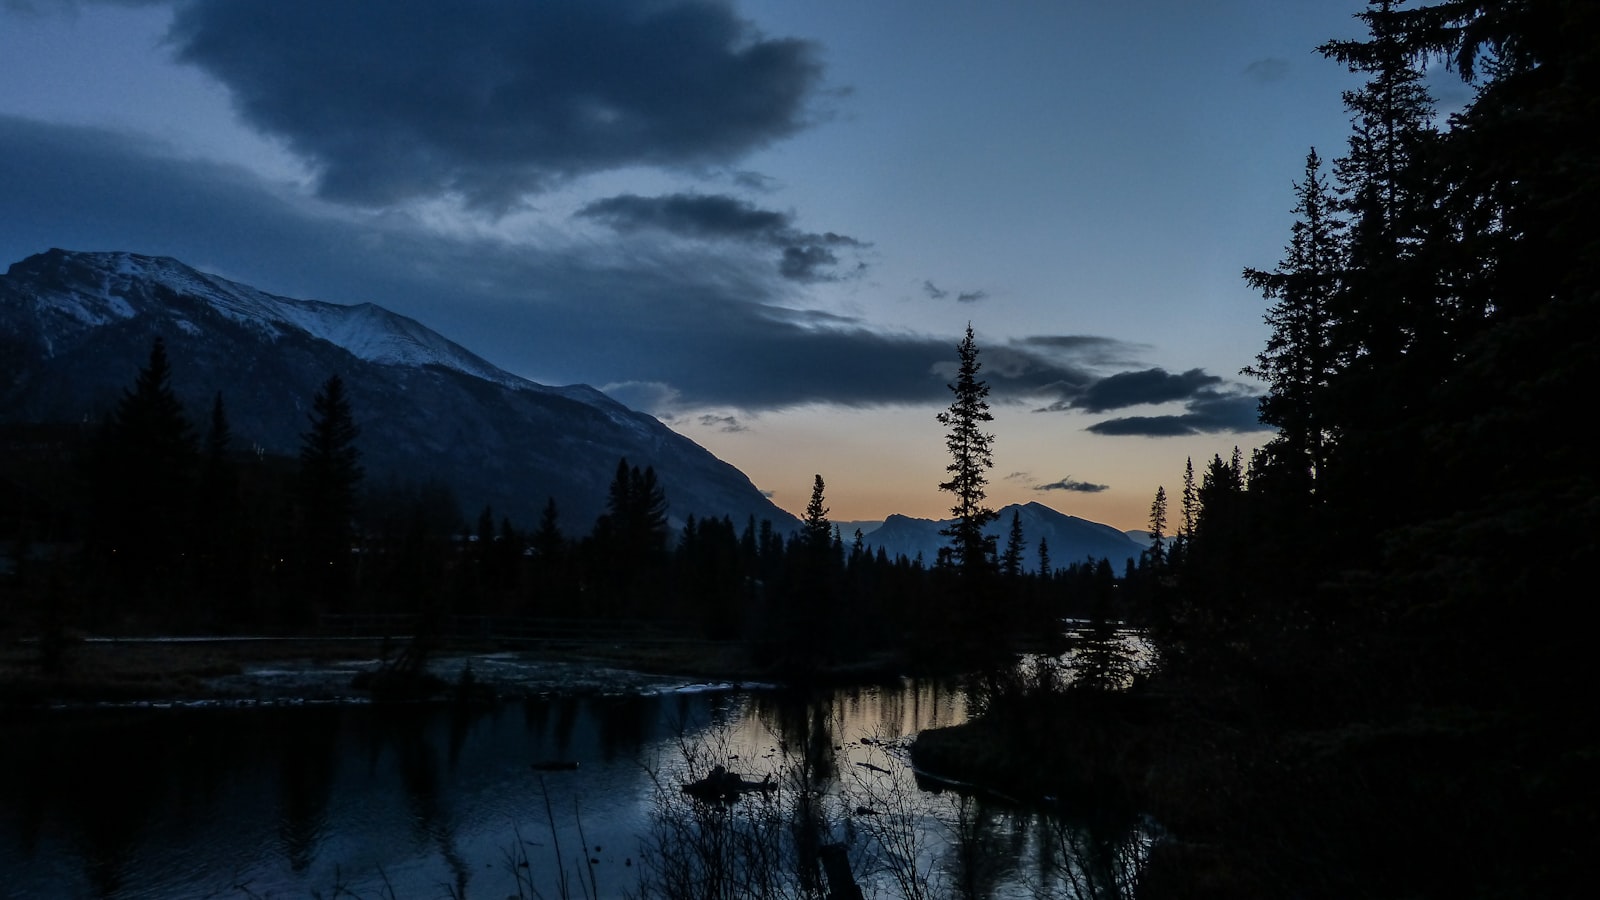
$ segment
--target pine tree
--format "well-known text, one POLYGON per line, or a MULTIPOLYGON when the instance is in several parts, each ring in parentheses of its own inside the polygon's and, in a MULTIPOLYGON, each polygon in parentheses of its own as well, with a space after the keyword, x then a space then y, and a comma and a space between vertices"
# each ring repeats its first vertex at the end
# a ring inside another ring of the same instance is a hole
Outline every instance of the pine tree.
POLYGON ((1332 196, 1314 148, 1308 154, 1302 179, 1295 184, 1297 218, 1285 257, 1272 272, 1246 268, 1244 278, 1273 303, 1264 317, 1272 332, 1255 365, 1242 372, 1267 382, 1268 392, 1260 404, 1261 421, 1280 430, 1278 436, 1269 444, 1271 457, 1301 491, 1310 494, 1325 463, 1333 432, 1322 418, 1326 410, 1328 386, 1336 375, 1332 333, 1334 304, 1343 268, 1343 223, 1336 215, 1332 196))
POLYGON ((813 491, 807 506, 802 529, 807 544, 812 550, 821 553, 831 545, 833 528, 827 517, 829 511, 824 502, 824 482, 821 474, 816 474, 814 480, 813 491))
POLYGON ((310 588, 327 604, 338 605, 344 600, 350 586, 352 546, 359 488, 364 473, 356 443, 361 429, 356 425, 342 379, 334 373, 314 396, 308 430, 303 434, 300 453, 299 494, 302 522, 302 546, 304 571, 310 588))
POLYGON ((610 596, 606 598, 618 607, 614 612, 636 613, 647 600, 648 586, 666 562, 666 549, 669 535, 667 514, 668 504, 653 467, 630 466, 626 458, 620 458, 609 490, 606 510, 596 525, 593 544, 596 550, 597 581, 608 586, 610 596))
POLYGON ((197 456, 194 432, 171 385, 171 369, 164 340, 157 336, 152 343, 148 361, 138 374, 132 389, 125 390, 101 436, 97 453, 95 488, 99 543, 109 560, 115 588, 128 602, 142 603, 159 590, 173 587, 192 529, 190 511, 197 456))
POLYGON ((196 512, 196 551, 204 587, 210 594, 215 613, 236 619, 245 612, 238 603, 247 578, 247 539, 244 526, 238 468, 232 456, 232 432, 222 394, 215 394, 209 425, 205 439, 196 512))
POLYGON ((1179 536, 1187 540, 1192 540, 1196 522, 1198 497, 1197 496, 1192 457, 1187 457, 1183 482, 1183 489, 1181 501, 1182 529, 1179 536))
POLYGON ((1151 545, 1147 553, 1153 568, 1160 569, 1165 561, 1165 531, 1167 523, 1167 499, 1164 487, 1159 485, 1151 507, 1149 523, 1151 538, 1151 545))
POLYGON ((1010 579, 1015 579, 1021 576, 1023 571, 1024 535, 1019 512, 1014 510, 1005 549, 1000 558, 1000 567, 1002 575, 1010 579))
POLYGON ((956 382, 948 386, 955 397, 949 409, 938 414, 937 421, 948 428, 946 446, 953 460, 946 467, 952 478, 939 485, 940 490, 951 492, 956 498, 951 510, 956 521, 939 533, 949 539, 949 563, 963 573, 982 574, 991 571, 995 543, 983 530, 998 514, 985 505, 987 480, 986 470, 993 467, 991 446, 994 436, 983 431, 983 424, 993 420, 987 401, 989 386, 977 376, 981 366, 970 322, 958 350, 960 362, 956 382))
POLYGON ((1449 220, 1438 213, 1443 188, 1432 100, 1424 84, 1422 70, 1403 40, 1403 15, 1392 0, 1372 0, 1362 15, 1372 37, 1364 41, 1330 41, 1319 50, 1369 79, 1363 87, 1343 94, 1353 122, 1347 152, 1334 163, 1339 209, 1348 220, 1342 275, 1330 301, 1330 347, 1337 373, 1329 382, 1323 425, 1338 435, 1325 460, 1342 533, 1359 542, 1339 550, 1353 560, 1366 560, 1378 549, 1377 535, 1397 523, 1401 509, 1391 498, 1427 485, 1419 470, 1414 427, 1427 416, 1431 393, 1448 361, 1451 336, 1434 261, 1456 238, 1449 220))

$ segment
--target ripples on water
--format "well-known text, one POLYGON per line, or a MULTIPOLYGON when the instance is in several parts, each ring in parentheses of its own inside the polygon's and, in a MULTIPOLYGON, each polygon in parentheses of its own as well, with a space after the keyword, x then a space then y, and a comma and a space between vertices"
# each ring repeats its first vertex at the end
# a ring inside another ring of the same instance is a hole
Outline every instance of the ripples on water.
MULTIPOLYGON (((962 722, 966 713, 963 693, 949 681, 905 681, 809 694, 688 685, 628 676, 615 684, 628 693, 564 696, 464 707, 327 705, 241 708, 77 710, 5 728, 0 759, 0 896, 164 898, 355 896, 404 898, 516 896, 528 878, 544 897, 559 896, 558 876, 592 878, 600 897, 638 892, 642 845, 661 809, 679 808, 688 755, 709 754, 752 779, 790 774, 806 745, 822 751, 816 782, 828 795, 827 839, 852 842, 867 895, 901 896, 870 838, 888 819, 855 815, 858 801, 902 803, 898 820, 921 830, 917 864, 926 877, 997 896, 1072 895, 1070 881, 1080 876, 1051 849, 1083 838, 1050 817, 919 790, 903 759, 903 742, 922 729, 962 722), (535 769, 540 762, 578 764, 576 769, 535 769)), ((1146 839, 1131 831, 1107 852, 1140 855, 1146 839)), ((477 661, 476 672, 511 665, 503 659, 477 661)))

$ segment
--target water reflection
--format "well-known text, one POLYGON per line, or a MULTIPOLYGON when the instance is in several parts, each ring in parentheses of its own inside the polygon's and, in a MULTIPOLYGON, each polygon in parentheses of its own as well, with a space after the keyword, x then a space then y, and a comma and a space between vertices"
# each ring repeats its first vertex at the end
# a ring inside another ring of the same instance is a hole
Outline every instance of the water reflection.
MULTIPOLYGON (((902 741, 919 730, 963 721, 965 696, 948 682, 920 681, 822 691, 563 697, 500 705, 69 713, 8 728, 0 747, 0 868, 16 896, 187 897, 357 895, 506 897, 535 888, 546 897, 581 883, 603 897, 668 894, 640 881, 664 827, 686 826, 683 835, 742 835, 747 851, 781 855, 772 890, 792 897, 821 894, 826 847, 839 846, 869 896, 1126 897, 1148 841, 1137 820, 1098 822, 1026 812, 985 800, 922 791, 903 762, 902 741), (720 809, 689 806, 679 787, 715 765, 777 786, 720 809), (578 763, 577 769, 535 770, 539 762, 578 763)), ((755 858, 771 868, 777 855, 755 858)))

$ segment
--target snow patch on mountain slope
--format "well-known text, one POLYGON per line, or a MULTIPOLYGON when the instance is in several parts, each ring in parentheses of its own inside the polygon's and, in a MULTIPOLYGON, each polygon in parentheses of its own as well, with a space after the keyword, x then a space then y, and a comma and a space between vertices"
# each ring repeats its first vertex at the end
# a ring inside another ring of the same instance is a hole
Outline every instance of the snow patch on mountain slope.
MULTIPOLYGON (((126 301, 114 294, 113 277, 123 286, 138 278, 156 281, 177 293, 197 298, 225 317, 276 340, 293 330, 333 344, 366 361, 399 366, 441 366, 516 389, 536 389, 540 386, 497 368, 415 321, 370 303, 348 306, 320 301, 286 298, 195 270, 173 259, 118 253, 114 254, 79 254, 80 258, 97 262, 108 274, 103 295, 113 312, 127 319, 136 313, 126 301)), ((103 324, 107 317, 79 304, 72 312, 87 325, 103 324)))
POLYGON ((145 314, 169 316, 176 328, 195 336, 204 330, 195 320, 164 309, 151 293, 152 284, 202 303, 220 315, 275 342, 290 334, 300 334, 330 343, 365 361, 400 367, 439 366, 516 390, 553 394, 595 408, 617 424, 655 445, 666 439, 665 426, 588 385, 545 386, 501 369, 416 321, 371 303, 348 305, 279 296, 197 270, 175 259, 122 252, 105 253, 54 251, 46 255, 68 263, 73 285, 41 297, 62 326, 44 329, 48 352, 54 352, 54 343, 65 335, 145 314))

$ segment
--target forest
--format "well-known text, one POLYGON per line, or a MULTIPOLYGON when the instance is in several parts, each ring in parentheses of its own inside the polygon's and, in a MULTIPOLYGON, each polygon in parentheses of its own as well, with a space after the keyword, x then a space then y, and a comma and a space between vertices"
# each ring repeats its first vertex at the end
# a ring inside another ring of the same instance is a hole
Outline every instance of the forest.
POLYGON ((1567 896, 1596 854, 1596 729, 1583 610, 1600 528, 1594 449, 1579 438, 1600 350, 1600 142, 1600 4, 1575 0, 1374 0, 1362 16, 1368 36, 1318 48, 1366 80, 1343 97, 1352 125, 1347 144, 1328 158, 1311 148, 1286 203, 1296 218, 1280 261, 1242 272, 1264 299, 1270 338, 1246 373, 1267 385, 1259 414, 1275 434, 1258 452, 1174 465, 1174 490, 1152 498, 1150 553, 1125 571, 1077 560, 1023 573, 1018 532, 1001 546, 986 537, 987 394, 969 327, 947 413, 953 528, 938 560, 890 559, 831 526, 820 474, 800 533, 775 534, 770 523, 692 520, 670 530, 655 472, 621 459, 600 521, 566 524, 552 503, 527 532, 485 508, 471 527, 438 484, 365 484, 354 442, 360 425, 334 376, 319 393, 298 460, 252 456, 231 445, 222 397, 202 435, 171 399, 171 365, 159 343, 109 423, 16 433, 7 443, 13 472, 35 465, 42 506, 19 502, 12 527, 71 555, 17 554, 3 615, 40 629, 45 665, 69 663, 68 636, 79 628, 313 628, 320 614, 377 611, 687 619, 715 639, 742 640, 797 670, 883 651, 986 665, 990 738, 1004 747, 985 774, 1050 787, 1061 772, 1096 772, 1091 801, 1137 806, 1166 829, 1140 876, 1139 897, 1567 896), (1101 678, 1092 700, 994 660, 1071 616, 1138 626, 1154 651, 1154 667, 1137 678, 1101 678), (1442 71, 1469 84, 1473 99, 1442 117, 1425 85, 1442 71), (54 467, 41 460, 64 446, 78 465, 54 467))
POLYGON ((968 564, 890 556, 831 524, 820 474, 798 533, 780 533, 770 521, 689 518, 676 528, 669 521, 670 502, 652 469, 620 458, 599 520, 569 525, 551 498, 525 528, 487 506, 469 521, 447 484, 368 479, 361 463, 359 417, 335 374, 314 397, 297 459, 235 448, 223 395, 217 394, 204 430, 191 423, 173 389, 174 365, 159 337, 106 421, 89 425, 13 427, 7 437, 8 469, 33 488, 8 515, 13 559, 3 607, 12 627, 56 635, 47 644, 66 654, 72 634, 316 634, 330 618, 386 614, 420 617, 442 632, 452 616, 666 622, 699 637, 748 645, 751 655, 794 675, 885 655, 896 661, 992 655, 1031 635, 1048 635, 1061 617, 1102 610, 1140 583, 1136 566, 1117 573, 1106 560, 1049 561, 1049 549, 1029 542, 1015 521, 1003 550, 983 538, 968 564), (989 603, 974 603, 972 569, 980 569, 989 603), (1022 559, 1042 550, 1042 569, 1024 572, 1022 559))

